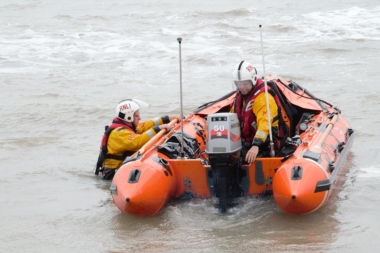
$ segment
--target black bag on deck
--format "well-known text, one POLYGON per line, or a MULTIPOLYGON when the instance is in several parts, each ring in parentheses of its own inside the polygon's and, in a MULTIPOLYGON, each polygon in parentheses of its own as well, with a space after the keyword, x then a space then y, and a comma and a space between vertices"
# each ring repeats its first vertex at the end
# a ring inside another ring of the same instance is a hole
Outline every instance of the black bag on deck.
MULTIPOLYGON (((180 156, 181 146, 181 132, 175 132, 167 141, 158 148, 158 152, 164 154, 169 157, 169 158, 174 159, 180 156)), ((184 133, 183 135, 184 153, 185 156, 192 159, 198 158, 200 154, 200 148, 196 138, 194 138, 184 133)))

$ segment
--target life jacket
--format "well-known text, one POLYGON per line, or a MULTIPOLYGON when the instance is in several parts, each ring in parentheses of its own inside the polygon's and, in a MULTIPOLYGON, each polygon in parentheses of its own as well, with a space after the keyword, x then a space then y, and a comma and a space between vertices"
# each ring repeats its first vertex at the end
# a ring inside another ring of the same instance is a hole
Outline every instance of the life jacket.
POLYGON ((136 130, 118 118, 116 118, 118 117, 114 118, 110 126, 105 126, 105 130, 104 134, 102 138, 98 160, 96 164, 95 174, 98 176, 99 172, 103 172, 103 166, 105 159, 112 159, 119 160, 123 161, 126 157, 131 155, 135 152, 131 151, 127 151, 121 155, 108 154, 107 143, 108 145, 108 140, 109 136, 113 130, 117 128, 128 129, 136 134, 136 130))
MULTIPOLYGON (((240 92, 237 95, 234 102, 234 107, 241 125, 242 135, 243 142, 251 144, 253 140, 257 130, 257 119, 256 115, 252 112, 252 106, 257 96, 266 91, 264 82, 259 78, 255 86, 245 99, 245 106, 243 109, 243 97, 240 92)), ((276 150, 279 150, 283 144, 283 141, 288 134, 288 127, 283 120, 281 110, 282 106, 280 101, 279 94, 273 91, 269 85, 267 87, 268 92, 272 95, 276 103, 278 108, 278 112, 277 116, 273 119, 272 123, 278 121, 279 121, 278 128, 272 128, 272 132, 274 133, 275 142, 275 146, 276 150)))

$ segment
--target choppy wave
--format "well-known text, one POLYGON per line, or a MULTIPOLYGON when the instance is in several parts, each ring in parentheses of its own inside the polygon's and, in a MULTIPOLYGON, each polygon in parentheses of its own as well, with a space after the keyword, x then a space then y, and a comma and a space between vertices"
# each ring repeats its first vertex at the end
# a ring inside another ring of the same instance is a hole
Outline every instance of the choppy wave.
POLYGON ((254 13, 258 11, 258 8, 248 7, 250 8, 242 8, 236 9, 219 14, 220 15, 228 14, 232 16, 236 16, 251 15, 249 14, 254 13))
POLYGON ((343 40, 347 39, 354 40, 380 40, 380 31, 378 28, 380 24, 380 8, 371 9, 365 9, 358 7, 353 7, 351 8, 338 10, 330 12, 315 12, 302 15, 304 16, 306 25, 311 25, 318 22, 318 29, 309 29, 304 26, 306 35, 322 38, 325 40, 343 40))

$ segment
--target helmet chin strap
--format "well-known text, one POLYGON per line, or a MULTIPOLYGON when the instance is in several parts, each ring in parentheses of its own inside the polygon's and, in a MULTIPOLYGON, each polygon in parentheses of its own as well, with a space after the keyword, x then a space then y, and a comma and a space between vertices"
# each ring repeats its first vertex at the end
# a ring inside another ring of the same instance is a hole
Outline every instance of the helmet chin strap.
POLYGON ((126 123, 134 128, 132 129, 136 129, 136 127, 134 123, 134 121, 130 122, 128 122, 126 123))
POLYGON ((132 122, 132 125, 135 130, 137 126, 133 123, 135 122, 132 122))
POLYGON ((130 126, 134 129, 136 129, 136 127, 133 121, 131 122, 129 122, 124 119, 122 121, 126 123, 126 124, 130 126))

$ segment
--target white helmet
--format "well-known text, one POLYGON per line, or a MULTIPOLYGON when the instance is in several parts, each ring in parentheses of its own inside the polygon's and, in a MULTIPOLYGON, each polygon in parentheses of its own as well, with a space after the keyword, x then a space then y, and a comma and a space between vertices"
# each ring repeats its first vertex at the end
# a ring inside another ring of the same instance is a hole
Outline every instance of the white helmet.
POLYGON ((128 122, 133 122, 134 118, 134 114, 137 110, 146 108, 150 105, 140 100, 136 99, 126 99, 118 103, 116 110, 116 114, 118 118, 128 122))
POLYGON ((237 85, 237 82, 242 81, 247 81, 247 80, 251 81, 253 85, 255 85, 257 80, 257 71, 255 67, 248 62, 247 62, 243 60, 238 64, 236 66, 232 74, 232 79, 235 85, 237 85))

